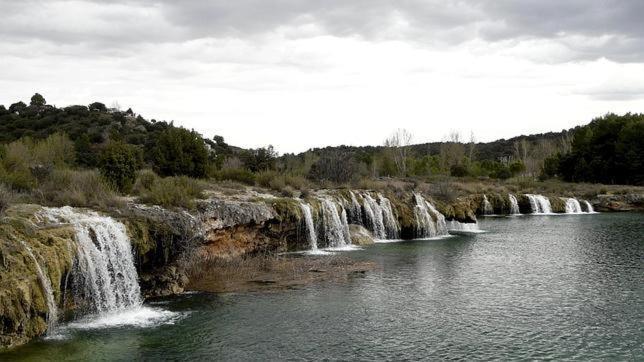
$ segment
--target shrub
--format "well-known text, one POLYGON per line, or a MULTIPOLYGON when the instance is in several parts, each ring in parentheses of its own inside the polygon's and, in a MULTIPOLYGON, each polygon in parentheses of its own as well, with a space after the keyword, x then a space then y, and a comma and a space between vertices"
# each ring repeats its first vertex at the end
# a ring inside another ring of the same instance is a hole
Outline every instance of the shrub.
POLYGON ((311 188, 311 185, 309 181, 305 178, 301 176, 295 176, 286 175, 284 178, 285 184, 301 191, 307 190, 307 189, 311 188))
POLYGON ((258 186, 264 187, 268 188, 271 187, 271 182, 272 182, 277 178, 282 177, 277 172, 273 171, 262 171, 255 174, 255 181, 258 186))
POLYGON ((133 187, 133 193, 140 195, 144 193, 142 192, 148 191, 152 188, 154 184, 158 181, 159 177, 155 172, 149 169, 142 169, 137 174, 136 180, 133 187))
POLYGON ((206 177, 208 161, 208 153, 204 141, 198 133, 182 128, 170 127, 159 135, 156 145, 153 152, 153 159, 156 172, 163 176, 172 176, 185 175, 193 177, 206 177))
POLYGON ((135 179, 137 170, 140 166, 141 162, 141 154, 137 147, 127 144, 119 142, 112 142, 106 147, 102 151, 99 163, 101 172, 108 182, 120 192, 130 192, 135 179))
POLYGON ((4 185, 0 183, 0 215, 2 215, 7 208, 15 201, 16 197, 14 192, 4 185))
POLYGON ((466 166, 462 164, 456 164, 451 166, 450 171, 451 176, 458 177, 464 177, 469 175, 469 172, 466 166))
POLYGON ((194 208, 194 198, 203 198, 203 193, 204 187, 203 183, 198 180, 184 176, 160 178, 153 182, 150 188, 142 193, 140 200, 145 203, 158 205, 166 207, 175 207, 194 208))
POLYGON ((243 169, 225 169, 220 171, 215 174, 215 178, 220 181, 225 180, 234 181, 242 183, 248 185, 255 185, 255 175, 251 172, 247 170, 243 169))
POLYGON ((37 191, 36 195, 45 204, 56 206, 97 207, 102 208, 119 204, 117 196, 111 188, 109 184, 100 174, 98 170, 54 170, 37 191))

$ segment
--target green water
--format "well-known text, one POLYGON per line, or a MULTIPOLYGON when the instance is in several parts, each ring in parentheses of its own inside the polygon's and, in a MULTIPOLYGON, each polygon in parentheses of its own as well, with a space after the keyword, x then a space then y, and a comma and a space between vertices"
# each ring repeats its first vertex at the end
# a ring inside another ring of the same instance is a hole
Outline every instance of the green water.
POLYGON ((446 359, 491 360, 575 359, 580 360, 644 360, 644 318, 642 261, 644 245, 644 214, 600 214, 593 215, 535 216, 484 219, 479 224, 488 233, 435 240, 380 244, 347 254, 356 258, 373 260, 380 266, 377 270, 341 283, 324 283, 300 289, 268 293, 215 294, 190 294, 149 304, 152 309, 175 313, 172 318, 140 327, 100 327, 69 329, 66 338, 59 340, 40 340, 1 356, 2 360, 278 360, 442 360, 446 359))

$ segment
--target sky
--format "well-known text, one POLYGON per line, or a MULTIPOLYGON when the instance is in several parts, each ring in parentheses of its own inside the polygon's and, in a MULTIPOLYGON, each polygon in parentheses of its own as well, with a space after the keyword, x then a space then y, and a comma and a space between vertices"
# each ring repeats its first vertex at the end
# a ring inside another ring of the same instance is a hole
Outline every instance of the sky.
POLYGON ((279 153, 294 152, 331 145, 379 145, 397 127, 412 131, 414 144, 442 140, 452 131, 459 131, 467 140, 489 141, 523 134, 558 131, 586 123, 606 113, 644 112, 644 0, 244 0, 178 1, 0 0, 0 104, 8 105, 40 92, 51 105, 62 106, 98 102, 132 109, 147 119, 166 120, 197 131, 206 137, 222 135, 229 144, 245 147, 275 146, 279 153))

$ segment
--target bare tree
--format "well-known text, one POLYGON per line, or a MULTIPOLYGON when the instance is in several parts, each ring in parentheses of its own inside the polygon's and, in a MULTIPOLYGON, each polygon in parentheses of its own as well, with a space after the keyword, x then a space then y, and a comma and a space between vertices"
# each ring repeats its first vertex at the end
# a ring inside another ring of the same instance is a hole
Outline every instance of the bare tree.
POLYGON ((444 141, 440 147, 440 157, 441 167, 446 170, 449 170, 452 165, 460 164, 465 156, 465 145, 461 141, 461 134, 457 131, 451 131, 446 137, 445 135, 444 141))
POLYGON ((471 131, 470 136, 470 140, 468 146, 468 157, 470 162, 472 162, 474 159, 476 151, 476 140, 475 135, 473 131, 471 131))
POLYGON ((406 129, 398 128, 384 141, 384 146, 388 148, 392 153, 393 160, 400 175, 407 176, 407 159, 409 148, 413 139, 413 135, 406 129))

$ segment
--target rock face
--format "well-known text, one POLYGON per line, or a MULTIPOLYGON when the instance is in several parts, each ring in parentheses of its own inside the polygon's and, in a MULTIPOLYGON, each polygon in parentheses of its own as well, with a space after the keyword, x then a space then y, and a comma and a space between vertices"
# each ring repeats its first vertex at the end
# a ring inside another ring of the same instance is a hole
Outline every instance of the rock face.
POLYGON ((50 283, 54 302, 61 305, 64 285, 60 282, 71 269, 74 256, 73 251, 69 246, 74 237, 74 230, 68 226, 44 224, 35 214, 42 208, 36 205, 16 205, 8 210, 0 222, 0 348, 6 348, 23 344, 33 338, 46 333, 48 309, 46 290, 36 268, 40 268, 46 281, 50 283))
POLYGON ((370 231, 360 225, 355 225, 351 224, 350 227, 350 232, 351 236, 352 244, 357 245, 369 245, 374 243, 374 238, 370 231))

